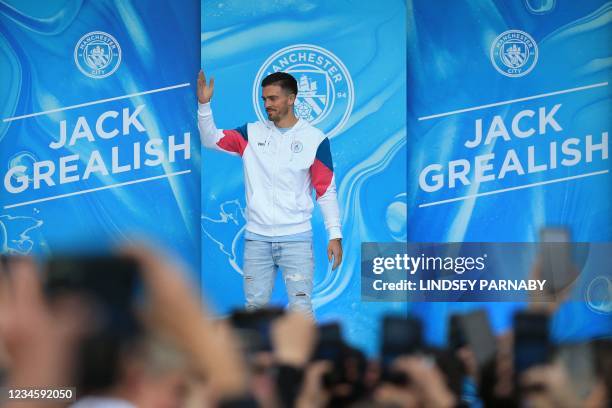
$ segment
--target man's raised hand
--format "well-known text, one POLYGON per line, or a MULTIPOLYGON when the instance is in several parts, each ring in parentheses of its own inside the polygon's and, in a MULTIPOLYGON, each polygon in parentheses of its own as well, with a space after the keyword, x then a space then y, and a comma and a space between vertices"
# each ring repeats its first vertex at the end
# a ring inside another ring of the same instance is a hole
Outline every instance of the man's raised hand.
POLYGON ((214 77, 210 77, 210 81, 207 85, 206 77, 202 70, 198 73, 197 88, 197 92, 198 102, 204 104, 209 103, 212 97, 214 90, 214 77))

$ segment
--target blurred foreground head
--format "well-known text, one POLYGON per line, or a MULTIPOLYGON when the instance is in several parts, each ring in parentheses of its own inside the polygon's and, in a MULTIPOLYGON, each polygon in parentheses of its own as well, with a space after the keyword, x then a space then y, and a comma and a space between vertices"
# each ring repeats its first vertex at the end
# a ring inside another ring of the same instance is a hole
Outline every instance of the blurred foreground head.
POLYGON ((93 395, 118 398, 135 402, 148 392, 161 390, 159 379, 169 380, 169 375, 174 373, 178 389, 188 361, 193 376, 204 379, 212 402, 243 395, 246 388, 246 372, 233 335, 224 322, 212 322, 200 300, 185 279, 183 269, 177 264, 149 249, 130 247, 110 256, 57 256, 39 268, 32 259, 21 257, 10 258, 0 271, 0 339, 6 349, 8 369, 7 382, 10 386, 33 387, 72 384, 78 387, 79 396, 93 395), (151 339, 160 337, 170 345, 163 352, 151 343, 151 339), (182 357, 176 360, 178 365, 168 364, 168 350, 173 350, 182 357))

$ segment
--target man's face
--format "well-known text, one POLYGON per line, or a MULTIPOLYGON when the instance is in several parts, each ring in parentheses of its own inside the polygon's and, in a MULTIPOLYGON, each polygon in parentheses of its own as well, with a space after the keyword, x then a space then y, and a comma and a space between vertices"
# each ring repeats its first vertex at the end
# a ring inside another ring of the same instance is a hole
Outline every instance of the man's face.
POLYGON ((268 115, 268 119, 274 122, 276 122, 287 116, 294 106, 295 98, 295 94, 290 94, 277 85, 274 84, 263 87, 262 98, 264 102, 264 106, 268 115))

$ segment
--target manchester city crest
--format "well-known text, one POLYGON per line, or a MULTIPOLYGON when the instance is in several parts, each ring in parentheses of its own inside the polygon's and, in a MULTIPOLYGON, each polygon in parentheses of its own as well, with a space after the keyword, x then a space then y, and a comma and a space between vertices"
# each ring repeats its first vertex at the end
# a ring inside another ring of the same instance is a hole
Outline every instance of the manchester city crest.
POLYGON ((293 153, 299 153, 303 150, 303 146, 302 142, 298 141, 294 141, 291 145, 291 149, 293 153))
POLYGON ((294 76, 298 83, 298 93, 294 107, 296 116, 309 122, 325 132, 328 137, 332 137, 340 132, 350 116, 354 102, 354 87, 349 71, 339 58, 329 51, 321 47, 307 44, 299 44, 284 48, 274 53, 264 62, 256 76, 253 86, 253 102, 255 110, 260 120, 265 121, 267 118, 261 102, 261 81, 269 74, 281 71, 286 72, 294 76))
POLYGON ((95 31, 85 34, 77 43, 74 50, 74 59, 77 66, 82 73, 89 77, 97 79, 107 77, 114 73, 120 65, 121 59, 121 49, 118 43, 114 37, 107 33, 99 31, 95 31))
POLYGON ((492 43, 490 51, 490 58, 493 65, 497 71, 506 76, 511 77, 520 77, 526 75, 535 67, 538 57, 538 50, 537 45, 533 38, 527 33, 519 30, 508 30, 499 35, 492 43))

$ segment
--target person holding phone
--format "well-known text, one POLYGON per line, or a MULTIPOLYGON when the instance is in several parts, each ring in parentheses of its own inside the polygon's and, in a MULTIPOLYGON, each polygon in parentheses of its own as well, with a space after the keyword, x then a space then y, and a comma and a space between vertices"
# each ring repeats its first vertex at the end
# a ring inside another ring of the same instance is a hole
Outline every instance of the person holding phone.
POLYGON ((198 108, 198 125, 202 142, 205 147, 240 156, 243 161, 247 207, 243 275, 247 309, 257 309, 266 305, 270 299, 277 269, 281 268, 289 299, 289 309, 302 312, 312 317, 312 297, 314 265, 312 246, 312 231, 311 220, 313 208, 312 189, 316 194, 316 200, 321 209, 329 238, 327 254, 335 270, 342 261, 342 238, 330 144, 325 134, 294 114, 294 105, 298 92, 297 80, 288 73, 278 72, 268 75, 262 82, 262 96, 269 121, 250 123, 232 130, 221 130, 216 127, 210 103, 214 89, 214 77, 207 83, 204 73, 200 70, 197 86, 198 108))

